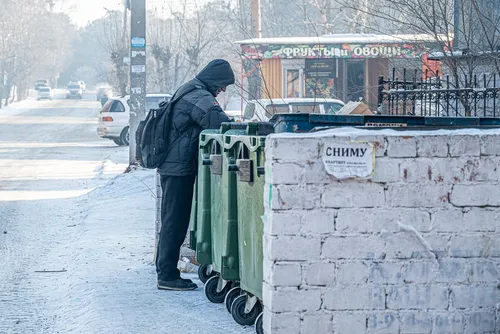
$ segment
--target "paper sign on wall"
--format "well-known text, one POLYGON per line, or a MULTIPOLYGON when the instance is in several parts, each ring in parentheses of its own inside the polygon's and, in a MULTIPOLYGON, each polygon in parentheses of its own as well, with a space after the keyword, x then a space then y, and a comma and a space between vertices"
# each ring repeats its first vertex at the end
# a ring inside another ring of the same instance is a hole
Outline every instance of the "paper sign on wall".
POLYGON ((352 178, 363 179, 371 179, 375 164, 375 152, 371 143, 340 143, 331 141, 333 142, 325 143, 322 158, 327 173, 333 176, 337 179, 348 179, 352 178))
POLYGON ((135 73, 141 73, 145 72, 146 68, 145 69, 145 65, 132 65, 132 72, 135 73))

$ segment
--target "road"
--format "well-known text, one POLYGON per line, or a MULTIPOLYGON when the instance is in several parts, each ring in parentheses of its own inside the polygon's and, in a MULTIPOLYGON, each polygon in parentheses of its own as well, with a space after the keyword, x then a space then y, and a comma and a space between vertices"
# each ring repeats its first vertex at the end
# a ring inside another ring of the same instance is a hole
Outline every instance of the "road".
POLYGON ((153 185, 152 171, 122 174, 126 167, 128 148, 115 146, 114 142, 97 137, 96 130, 99 103, 89 94, 82 100, 30 101, 0 111, 0 333, 222 333, 254 333, 253 329, 237 326, 222 305, 211 305, 204 296, 202 288, 192 293, 173 293, 156 290, 152 254, 154 235, 154 202, 151 198, 148 187, 153 185))

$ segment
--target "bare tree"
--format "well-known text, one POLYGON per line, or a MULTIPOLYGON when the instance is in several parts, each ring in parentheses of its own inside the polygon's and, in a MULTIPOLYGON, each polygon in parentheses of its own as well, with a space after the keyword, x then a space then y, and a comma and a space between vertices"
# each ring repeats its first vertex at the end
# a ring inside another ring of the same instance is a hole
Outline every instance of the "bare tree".
POLYGON ((127 94, 128 80, 129 75, 127 65, 124 61, 129 53, 128 41, 130 36, 128 27, 126 23, 126 13, 115 11, 108 11, 102 31, 99 35, 98 39, 108 55, 111 66, 109 81, 116 86, 117 86, 122 96, 127 94))

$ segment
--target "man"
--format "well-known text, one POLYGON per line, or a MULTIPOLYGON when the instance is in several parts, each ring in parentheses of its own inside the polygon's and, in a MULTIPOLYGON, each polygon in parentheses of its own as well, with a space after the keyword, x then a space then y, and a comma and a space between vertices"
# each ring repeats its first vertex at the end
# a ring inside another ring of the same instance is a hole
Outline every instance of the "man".
POLYGON ((196 289, 197 285, 190 280, 181 278, 177 265, 180 253, 180 249, 185 239, 189 224, 195 179, 198 168, 198 143, 200 132, 205 129, 218 129, 222 123, 230 120, 222 110, 215 98, 220 93, 225 91, 227 86, 235 83, 234 74, 228 62, 220 58, 212 61, 192 80, 181 86, 173 97, 185 94, 172 108, 172 120, 169 132, 169 152, 164 162, 158 169, 161 176, 162 194, 162 202, 161 213, 162 225, 160 233, 156 259, 156 267, 158 279, 157 285, 158 289, 183 291, 196 289))

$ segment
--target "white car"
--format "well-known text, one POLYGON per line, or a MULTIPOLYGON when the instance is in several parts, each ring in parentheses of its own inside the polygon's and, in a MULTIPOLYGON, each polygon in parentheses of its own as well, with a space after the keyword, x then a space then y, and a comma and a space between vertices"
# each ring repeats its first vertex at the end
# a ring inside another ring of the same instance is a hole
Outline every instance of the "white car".
POLYGON ((237 122, 241 122, 242 120, 243 110, 244 112, 247 102, 238 97, 239 98, 233 98, 231 99, 225 103, 220 103, 221 107, 223 110, 228 116, 228 117, 233 119, 237 122))
POLYGON ((52 101, 53 95, 51 88, 46 86, 42 86, 38 88, 38 93, 37 100, 47 99, 52 101))
POLYGON ((340 100, 336 99, 314 98, 288 98, 280 99, 265 99, 249 101, 246 106, 243 117, 243 121, 258 122, 264 122, 269 121, 274 114, 289 113, 307 113, 330 114, 336 114, 345 104, 340 100))
MULTIPOLYGON (((98 123, 97 132, 100 137, 113 140, 117 145, 124 146, 129 145, 129 127, 130 109, 129 102, 130 96, 127 96, 121 97, 112 97, 105 103, 100 112, 98 123)), ((146 94, 146 114, 151 109, 157 108, 161 102, 170 100, 171 96, 170 94, 146 94)))
POLYGON ((66 99, 75 98, 77 98, 82 99, 83 93, 83 91, 81 87, 78 83, 70 83, 69 85, 68 83, 67 90, 66 99))

